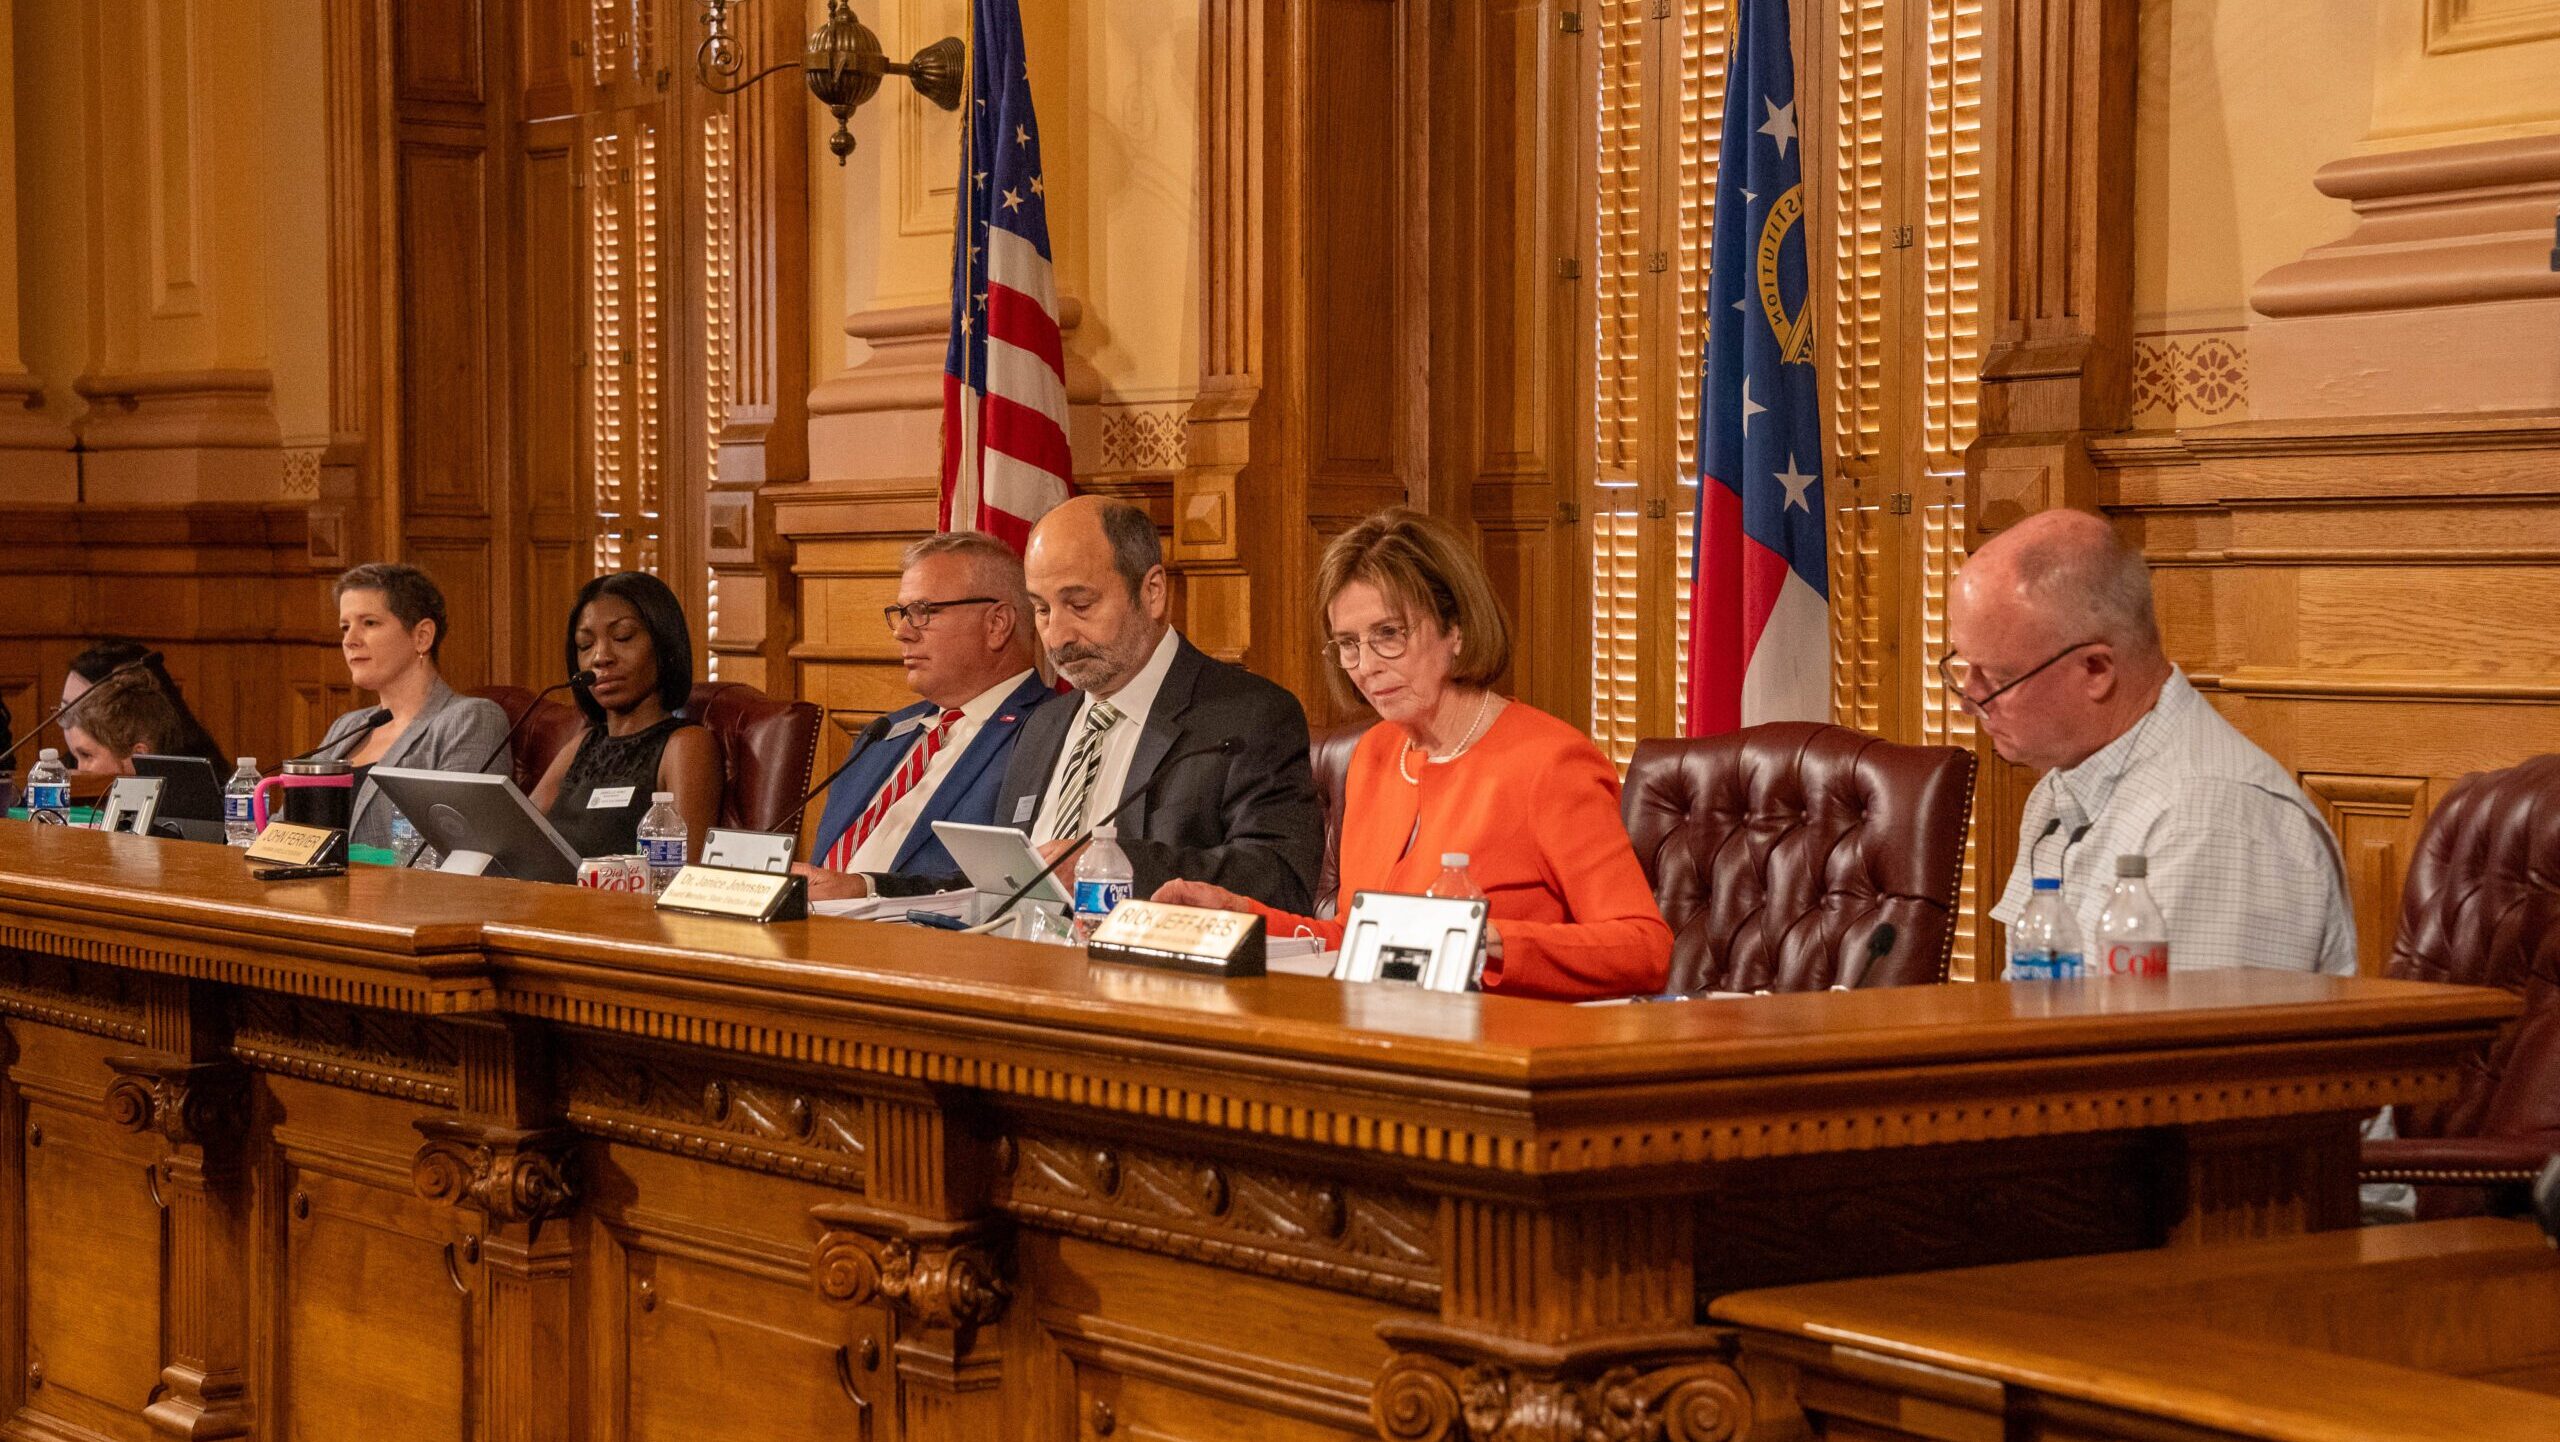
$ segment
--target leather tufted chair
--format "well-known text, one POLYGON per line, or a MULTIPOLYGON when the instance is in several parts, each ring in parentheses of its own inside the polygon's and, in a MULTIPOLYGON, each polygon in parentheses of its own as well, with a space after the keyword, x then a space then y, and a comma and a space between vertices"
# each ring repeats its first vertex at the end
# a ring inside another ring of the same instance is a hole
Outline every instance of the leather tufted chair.
POLYGON ((1939 983, 1947 975, 1976 762, 1961 748, 1897 745, 1845 727, 1792 722, 1762 725, 1703 740, 1642 740, 1629 765, 1621 802, 1627 829, 1675 941, 1668 988, 1674 992, 1824 989, 1848 975, 1861 987, 1939 983), (1870 964, 1866 948, 1883 922, 1898 929, 1890 952, 1870 964))
POLYGON ((2406 879, 2399 928, 2385 975, 2401 979, 2501 987, 2521 997, 2524 1010, 2473 1064, 2453 1100, 2395 1108, 2396 1139, 2365 1143, 2363 1181, 2416 1183, 2421 1219, 2521 1210, 2524 1187, 2560 1144, 2560 968, 2560 756, 2542 756, 2505 770, 2469 775, 2457 783, 2429 817, 2406 879))
POLYGON ((707 726, 718 742, 725 780, 719 826, 770 831, 797 805, 809 786, 820 734, 821 712, 811 702, 773 698, 744 683, 707 683, 692 689, 686 714, 707 726))
POLYGON ((1313 890, 1314 915, 1327 919, 1335 917, 1339 890, 1339 848, 1348 770, 1358 742, 1376 722, 1373 718, 1317 731, 1311 737, 1311 764, 1323 806, 1324 828, 1323 857, 1313 890))
POLYGON ((574 706, 552 699, 536 700, 537 692, 508 684, 476 689, 468 694, 496 702, 504 711, 511 729, 521 720, 529 707, 539 706, 539 712, 515 735, 512 776, 519 789, 529 796, 554 759, 582 733, 586 723, 574 706))

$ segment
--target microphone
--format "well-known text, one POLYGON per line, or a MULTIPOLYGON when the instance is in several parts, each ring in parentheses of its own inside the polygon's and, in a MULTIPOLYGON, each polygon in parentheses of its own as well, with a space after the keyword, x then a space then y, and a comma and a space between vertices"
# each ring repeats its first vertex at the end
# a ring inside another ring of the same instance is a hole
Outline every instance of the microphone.
POLYGON ((1890 922, 1880 924, 1872 934, 1863 956, 1830 988, 1834 991, 1855 989, 1876 963, 1890 953, 1898 940, 1898 929, 1890 922))
POLYGON ((535 714, 543 700, 564 689, 591 686, 596 676, 591 669, 581 669, 562 682, 546 688, 535 696, 502 739, 500 746, 489 753, 472 770, 485 773, 488 766, 500 756, 506 754, 513 741, 527 723, 535 714))
MULTIPOLYGON (((11 761, 28 744, 86 699, 90 692, 84 691, 81 695, 65 701, 0 755, 0 763, 11 761)), ((134 671, 156 667, 164 658, 157 650, 145 652, 142 656, 111 669, 92 686, 93 690, 134 671)))
POLYGON ((909 734, 922 726, 927 716, 920 714, 893 725, 886 713, 861 729, 844 759, 812 788, 792 810, 771 829, 771 834, 795 836, 798 823, 808 807, 872 746, 890 737, 909 734))
POLYGON ((366 717, 361 725, 348 735, 336 741, 325 741, 319 746, 298 756, 287 758, 288 761, 303 761, 318 757, 322 751, 343 745, 351 752, 373 731, 393 720, 395 715, 388 707, 376 709, 366 717))
POLYGON ((1204 756, 1228 754, 1236 747, 1236 737, 1227 737, 1212 745, 1199 747, 1175 756, 1162 763, 1145 785, 1125 798, 1099 821, 1088 827, 1066 848, 1042 870, 1003 901, 985 920, 968 929, 973 934, 981 934, 992 929, 1018 903, 1080 852, 1101 825, 1114 825, 1139 801, 1150 797, 1161 783, 1181 763, 1204 756))

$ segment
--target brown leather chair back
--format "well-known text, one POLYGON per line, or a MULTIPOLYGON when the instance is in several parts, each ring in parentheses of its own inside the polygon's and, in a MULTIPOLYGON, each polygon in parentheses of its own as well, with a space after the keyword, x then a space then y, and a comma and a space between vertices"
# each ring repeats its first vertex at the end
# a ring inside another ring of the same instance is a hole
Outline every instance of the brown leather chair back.
POLYGON ((1823 990, 1846 976, 1862 987, 1933 983, 1947 977, 1976 760, 1963 748, 1897 745, 1845 727, 1776 722, 1702 740, 1640 741, 1626 775, 1621 806, 1629 834, 1674 938, 1669 991, 1823 990), (1897 928, 1891 950, 1870 962, 1869 945, 1885 922, 1897 928))
POLYGON ((512 776, 520 790, 529 796, 554 759, 582 733, 586 723, 574 706, 550 698, 537 701, 537 692, 509 684, 476 689, 468 694, 496 702, 505 713, 511 728, 524 721, 513 742, 512 776), (528 708, 539 707, 531 720, 523 721, 528 708))
POLYGON ((2469 1071, 2458 1094, 2450 1101, 2399 1106, 2395 1126, 2401 1138, 2535 1138, 2539 1152, 2560 1152, 2560 989, 2560 756, 2542 756, 2505 770, 2470 775, 2459 781, 2429 816, 2406 879, 2399 929, 2385 974, 2403 979, 2500 987, 2523 998, 2524 1009, 2469 1071))
POLYGON ((798 803, 809 786, 820 734, 821 712, 807 701, 776 699, 744 683, 706 683, 692 689, 687 716, 707 726, 719 744, 725 782, 718 823, 722 827, 772 831, 798 803))
POLYGON ((1313 893, 1314 914, 1322 919, 1335 917, 1339 890, 1339 849, 1348 770, 1357 743, 1377 721, 1370 719, 1316 731, 1311 736, 1311 763, 1322 802, 1325 832, 1323 856, 1313 893))

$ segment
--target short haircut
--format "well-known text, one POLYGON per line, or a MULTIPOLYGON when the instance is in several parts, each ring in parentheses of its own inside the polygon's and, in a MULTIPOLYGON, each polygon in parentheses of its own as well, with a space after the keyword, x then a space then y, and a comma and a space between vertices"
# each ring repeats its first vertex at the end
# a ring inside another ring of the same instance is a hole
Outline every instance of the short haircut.
MULTIPOLYGON (((1367 517, 1330 543, 1320 561, 1316 591, 1318 633, 1330 635, 1330 606, 1343 589, 1356 580, 1372 584, 1411 621, 1429 620, 1462 636, 1450 679, 1462 685, 1491 686, 1509 666, 1511 647, 1508 624, 1489 579, 1472 546, 1452 524, 1402 507, 1393 507, 1367 517)), ((1326 665, 1327 682, 1337 700, 1356 705, 1361 701, 1341 666, 1326 665)))
POLYGON ((2065 528, 2025 539, 2009 557, 2023 594, 2069 636, 2069 641, 2100 640, 2138 656, 2159 655, 2162 649, 2149 570, 2142 554, 2108 526, 2102 541, 2091 544, 2092 531, 2082 526, 2077 536, 2065 528))
POLYGON ((901 556, 901 571, 937 555, 963 556, 971 562, 976 586, 1013 607, 1017 618, 1029 618, 1031 605, 1021 557, 1000 539, 982 531, 960 530, 930 534, 910 544, 901 556))
POLYGON ((180 754, 186 728, 176 705, 147 670, 132 672, 97 685, 80 697, 61 722, 66 729, 76 728, 119 757, 129 756, 139 749, 158 755, 180 754))
MULTIPOLYGON (((694 654, 688 623, 680 602, 663 580, 642 572, 621 572, 595 578, 582 587, 569 612, 564 641, 565 672, 574 676, 581 668, 577 639, 578 621, 590 602, 609 595, 630 604, 650 636, 658 675, 658 695, 669 714, 681 713, 689 701, 694 683, 694 654)), ((583 685, 571 689, 578 708, 593 727, 602 728, 606 719, 604 710, 583 685)))
POLYGON ((332 599, 342 600, 350 590, 380 590, 390 611, 412 632, 423 621, 434 621, 435 628, 430 644, 429 659, 435 661, 449 628, 446 601, 433 579, 421 569, 397 563, 367 563, 347 570, 335 582, 332 599))
POLYGON ((1147 574, 1164 564, 1161 542, 1156 526, 1145 510, 1127 501, 1114 499, 1106 502, 1100 510, 1100 521, 1113 554, 1115 570, 1122 576, 1133 598, 1140 597, 1147 574))

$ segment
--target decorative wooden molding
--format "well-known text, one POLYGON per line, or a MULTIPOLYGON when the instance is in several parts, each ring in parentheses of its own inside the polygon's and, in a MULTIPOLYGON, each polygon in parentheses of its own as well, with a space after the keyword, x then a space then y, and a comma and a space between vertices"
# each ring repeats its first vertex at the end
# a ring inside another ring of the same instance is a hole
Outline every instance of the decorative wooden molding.
POLYGON ((1436 1306, 1440 1296, 1438 1238, 1432 1200, 1420 1194, 1353 1186, 1319 1176, 1075 1137, 1020 1132, 1001 1140, 995 1206, 1021 1222, 1120 1245, 1416 1306, 1436 1306))
POLYGON ((580 1131, 655 1150, 857 1190, 864 1175, 863 1102, 846 1092, 710 1066, 687 1055, 593 1047, 570 1054, 562 1080, 566 1118, 580 1131))
POLYGON ((256 947, 197 942, 184 949, 111 940, 93 934, 96 918, 69 915, 42 927, 28 924, 23 916, 0 924, 0 948, 20 948, 87 963, 283 993, 349 1005, 441 1015, 489 1010, 495 1001, 485 977, 448 976, 443 981, 392 976, 362 962, 358 953, 321 947, 295 948, 281 938, 256 947))
POLYGON ((132 995, 129 974, 116 968, 84 965, 24 952, 0 953, 0 1013, 138 1046, 146 1040, 146 1026, 141 1001, 132 995))
POLYGON ((523 1129, 444 1117, 428 1117, 413 1124, 427 1139, 413 1158, 411 1180, 418 1195, 426 1200, 479 1212, 494 1224, 535 1224, 568 1214, 577 1197, 572 1175, 574 1135, 563 1128, 523 1129))
POLYGON ((1379 1331, 1401 1350, 1381 1369, 1372 1397, 1372 1425, 1380 1442, 1501 1442, 1534 1437, 1542 1442, 1617 1442, 1638 1438, 1675 1442, 1746 1442, 1753 1434, 1753 1392, 1731 1363, 1732 1333, 1717 1329, 1697 1329, 1638 1338, 1594 1348, 1494 1348, 1429 1324, 1388 1323, 1379 1331))
POLYGON ((1000 1256, 984 1223, 938 1222, 861 1206, 829 1204, 811 1209, 822 1229, 812 1260, 812 1281, 821 1295, 849 1306, 889 1305, 908 1326, 965 1334, 1000 1320, 1011 1295, 1000 1256))
POLYGON ((74 379, 73 390, 93 403, 77 425, 83 447, 92 450, 182 448, 278 450, 282 443, 273 408, 273 378, 268 372, 256 370, 202 370, 140 373, 95 373, 74 379))
POLYGON ((2560 38, 2560 0, 2426 0, 2425 51, 2434 55, 2560 38))
POLYGON ((2560 208, 2560 133, 2348 158, 2326 164, 2313 177, 2321 193, 2350 202, 2358 221, 2346 238, 2311 250, 2260 278, 2249 296, 2252 309, 2270 318, 2403 310, 2560 296, 2560 275, 2549 268, 2554 211, 2560 208))
POLYGON ((109 1121, 129 1132, 155 1132, 174 1146, 235 1155, 247 1117, 247 1070, 230 1061, 193 1062, 148 1054, 116 1054, 106 1059, 116 1076, 105 1089, 105 1108, 109 1121))
POLYGON ((415 1014, 338 1006, 270 993, 244 993, 231 1053, 252 1068, 448 1108, 456 1101, 459 1064, 451 1032, 415 1014))

